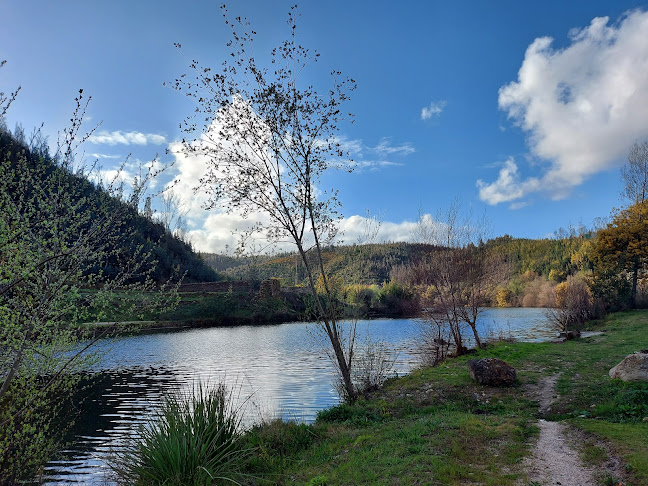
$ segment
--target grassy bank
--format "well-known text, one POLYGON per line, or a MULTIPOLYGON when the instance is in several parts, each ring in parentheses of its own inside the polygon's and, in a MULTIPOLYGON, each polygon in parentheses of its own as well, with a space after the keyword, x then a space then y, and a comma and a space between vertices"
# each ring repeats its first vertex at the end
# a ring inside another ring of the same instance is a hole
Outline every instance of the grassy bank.
POLYGON ((283 297, 259 299, 256 292, 234 290, 227 292, 179 292, 177 304, 168 309, 161 311, 151 309, 151 295, 147 293, 135 292, 116 294, 111 302, 107 303, 106 308, 93 310, 92 328, 99 329, 116 326, 118 334, 156 330, 164 330, 194 327, 226 326, 277 323, 299 320, 301 316, 283 297))
MULTIPOLYGON (((604 320, 590 323, 590 330, 604 331, 600 335, 559 344, 499 343, 479 352, 478 357, 495 356, 505 360, 517 368, 520 385, 506 389, 489 388, 472 383, 465 362, 476 355, 450 360, 438 367, 419 370, 405 377, 388 382, 384 390, 353 405, 343 405, 321 412, 315 425, 301 425, 271 422, 253 429, 246 436, 252 454, 245 466, 246 471, 260 478, 257 484, 304 484, 315 485, 356 484, 527 484, 523 461, 529 454, 537 432, 538 404, 531 390, 542 378, 558 374, 557 397, 549 419, 565 421, 587 435, 582 442, 584 460, 599 463, 606 459, 610 448, 624 461, 626 485, 648 485, 648 421, 648 384, 627 384, 608 378, 608 370, 628 354, 648 347, 648 311, 612 315, 604 320)), ((601 484, 616 484, 613 477, 600 477, 601 484)))

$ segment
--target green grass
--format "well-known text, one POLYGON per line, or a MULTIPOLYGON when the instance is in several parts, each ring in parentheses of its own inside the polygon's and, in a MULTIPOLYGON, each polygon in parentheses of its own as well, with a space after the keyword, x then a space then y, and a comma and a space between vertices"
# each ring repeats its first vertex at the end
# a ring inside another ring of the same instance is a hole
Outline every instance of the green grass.
POLYGON ((507 388, 491 388, 476 384, 469 378, 466 361, 476 355, 450 360, 437 367, 418 370, 405 377, 389 380, 383 389, 368 400, 362 400, 352 405, 345 404, 320 412, 314 425, 283 424, 279 422, 257 427, 247 436, 252 453, 247 466, 249 471, 260 476, 265 484, 301 484, 324 485, 349 484, 525 484, 524 459, 529 453, 537 431, 538 405, 524 391, 524 385, 535 383, 543 377, 560 373, 557 388, 559 394, 550 419, 564 420, 589 434, 581 452, 586 461, 599 464, 608 454, 601 441, 616 451, 627 465, 628 485, 648 485, 648 422, 644 422, 647 386, 643 384, 627 384, 609 378, 608 371, 626 355, 648 347, 648 312, 631 312, 609 316, 603 320, 590 323, 592 330, 605 331, 603 335, 562 343, 500 343, 479 352, 476 357, 494 356, 505 360, 518 369, 519 386, 507 388))
POLYGON ((581 419, 574 421, 575 425, 589 433, 608 440, 623 458, 629 473, 634 479, 630 484, 635 485, 643 485, 648 484, 648 423, 610 423, 605 421, 595 420, 586 420, 581 419))

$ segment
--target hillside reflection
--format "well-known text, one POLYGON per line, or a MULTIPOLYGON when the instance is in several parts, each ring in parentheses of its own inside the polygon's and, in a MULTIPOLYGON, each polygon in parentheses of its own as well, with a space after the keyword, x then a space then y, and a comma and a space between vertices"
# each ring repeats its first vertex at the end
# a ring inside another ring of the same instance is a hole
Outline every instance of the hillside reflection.
POLYGON ((67 483, 95 483, 100 484, 108 482, 109 472, 106 460, 130 434, 135 433, 160 403, 165 395, 181 387, 181 383, 171 370, 148 368, 110 370, 92 374, 84 381, 72 400, 74 405, 63 420, 74 420, 74 427, 69 431, 66 441, 71 446, 61 452, 58 459, 51 462, 47 471, 48 481, 56 484, 67 483))

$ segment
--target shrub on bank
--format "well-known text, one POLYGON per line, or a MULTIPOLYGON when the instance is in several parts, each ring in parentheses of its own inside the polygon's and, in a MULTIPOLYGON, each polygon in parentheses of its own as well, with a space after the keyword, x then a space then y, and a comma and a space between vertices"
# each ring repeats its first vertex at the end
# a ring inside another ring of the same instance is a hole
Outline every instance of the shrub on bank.
POLYGON ((172 485, 209 485, 222 481, 235 482, 240 473, 240 464, 247 455, 241 439, 241 409, 234 407, 230 390, 223 384, 211 388, 198 384, 190 394, 171 394, 166 400, 159 414, 140 430, 139 437, 117 456, 112 466, 121 483, 137 485, 159 484, 172 485))

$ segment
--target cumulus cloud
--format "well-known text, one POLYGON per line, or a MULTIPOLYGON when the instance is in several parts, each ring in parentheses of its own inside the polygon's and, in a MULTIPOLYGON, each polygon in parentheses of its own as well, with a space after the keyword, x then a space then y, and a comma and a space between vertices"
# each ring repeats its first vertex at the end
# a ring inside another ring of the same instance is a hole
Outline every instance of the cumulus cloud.
POLYGON ((498 178, 495 182, 489 184, 478 179, 477 186, 479 189, 479 198, 489 204, 494 205, 504 202, 510 202, 519 199, 528 193, 537 190, 541 185, 540 181, 536 178, 530 178, 522 182, 518 172, 518 167, 512 157, 503 162, 498 178))
MULTIPOLYGON (((189 227, 188 235, 197 251, 222 253, 237 246, 241 234, 254 228, 257 223, 268 225, 268 216, 259 212, 248 214, 245 219, 241 213, 229 213, 215 208, 208 211, 204 209, 209 196, 202 190, 194 191, 209 171, 208 161, 204 156, 186 153, 179 142, 169 144, 169 152, 173 154, 175 159, 173 168, 176 172, 175 183, 169 185, 168 189, 178 196, 184 208, 188 211, 187 216, 189 227)), ((375 241, 411 241, 416 222, 382 222, 375 241)), ((371 223, 369 218, 355 215, 341 220, 339 240, 348 243, 356 242, 366 230, 367 225, 371 223)), ((269 247, 267 242, 260 233, 253 233, 247 243, 249 250, 252 246, 258 251, 294 251, 294 245, 290 242, 278 242, 269 247)), ((394 165, 398 163, 387 161, 370 161, 364 160, 359 163, 362 169, 371 170, 376 167, 394 165)))
MULTIPOLYGON (((406 221, 398 222, 382 221, 377 231, 373 242, 377 243, 386 242, 406 242, 413 241, 417 224, 416 222, 406 221)), ((369 218, 365 216, 354 215, 340 220, 341 240, 345 243, 352 243, 365 240, 367 229, 371 227, 375 222, 374 218, 369 218)))
POLYGON ((648 42, 648 12, 636 10, 628 13, 615 24, 611 24, 606 16, 593 19, 587 28, 571 30, 569 46, 558 49, 552 47, 553 39, 546 37, 536 39, 527 49, 517 80, 502 87, 499 92, 499 107, 527 133, 531 155, 540 159, 546 164, 540 177, 523 179, 518 172, 518 167, 512 159, 505 163, 496 181, 489 184, 478 180, 480 198, 491 204, 519 200, 533 192, 541 192, 555 199, 569 196, 570 190, 594 174, 616 166, 625 157, 630 146, 638 139, 648 135, 648 42))
MULTIPOLYGON (((201 181, 218 175, 218 170, 213 165, 209 157, 201 154, 201 150, 191 151, 185 150, 181 142, 174 142, 168 145, 168 152, 174 156, 174 182, 169 184, 166 189, 177 197, 185 210, 189 228, 188 235, 197 250, 212 252, 223 252, 238 245, 240 235, 252 230, 248 243, 258 251, 269 251, 268 243, 262 234, 253 231, 257 223, 266 227, 269 223, 269 217, 265 214, 257 212, 250 212, 244 216, 243 210, 228 213, 223 208, 215 207, 209 210, 203 209, 211 203, 208 192, 210 187, 201 187, 201 181)), ((342 147, 347 149, 355 160, 353 165, 360 170, 377 170, 384 167, 398 166, 402 163, 381 157, 385 155, 404 156, 416 151, 410 143, 392 144, 390 138, 382 138, 376 146, 364 144, 361 140, 351 140, 341 136, 337 141, 342 147)), ((413 223, 386 223, 381 226, 378 237, 390 241, 403 241, 409 237, 413 223)), ((206 144, 212 146, 218 143, 226 147, 229 142, 220 139, 221 127, 220 120, 216 118, 206 133, 192 143, 193 147, 199 149, 206 144)), ((350 232, 352 241, 361 230, 355 225, 361 222, 355 216, 342 221, 341 230, 350 232)), ((272 251, 294 251, 294 243, 280 241, 272 245, 272 251)), ((233 110, 239 109, 239 105, 234 104, 229 108, 233 110)), ((345 242, 348 236, 341 236, 345 242)), ((317 187, 314 192, 319 193, 317 187)))
MULTIPOLYGON (((239 242, 239 235, 244 231, 252 229, 255 223, 267 223, 267 216, 259 213, 252 214, 246 219, 242 219, 238 214, 228 214, 217 211, 210 211, 200 227, 192 229, 188 233, 194 247, 201 252, 224 253, 228 250, 236 247, 239 242)), ((414 241, 417 222, 409 221, 396 222, 382 221, 373 242, 409 242, 414 241)), ((373 220, 364 216, 354 215, 340 220, 338 243, 350 244, 365 240, 367 227, 374 224, 373 220)), ((253 247, 257 250, 262 252, 271 250, 276 252, 295 251, 294 243, 288 241, 275 243, 270 247, 260 234, 253 233, 251 238, 246 242, 249 248, 253 247)))
POLYGON ((158 134, 146 134, 139 132, 129 132, 117 131, 109 132, 104 130, 96 133, 89 137, 88 141, 95 144, 116 145, 149 145, 147 144, 159 145, 167 143, 166 137, 158 134))
MULTIPOLYGON (((229 214, 222 211, 214 210, 210 211, 203 211, 206 217, 202 220, 200 226, 189 230, 188 236, 197 251, 226 254, 239 246, 241 234, 253 230, 255 223, 267 224, 267 216, 259 213, 253 213, 244 218, 239 214, 233 213, 229 214)), ((246 242, 246 249, 254 253, 262 253, 267 252, 271 249, 275 251, 293 251, 295 247, 287 242, 278 242, 269 247, 267 242, 261 234, 252 232, 251 236, 246 242)))
POLYGON ((421 111, 420 116, 422 120, 427 120, 433 117, 440 116, 447 103, 443 100, 436 102, 432 102, 427 106, 423 107, 421 111))

